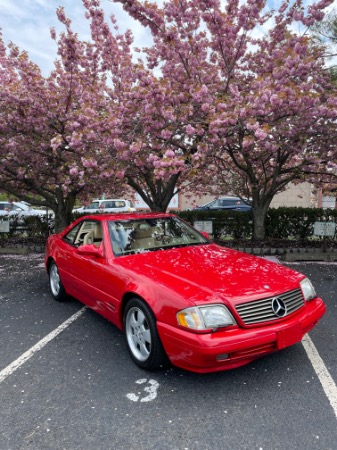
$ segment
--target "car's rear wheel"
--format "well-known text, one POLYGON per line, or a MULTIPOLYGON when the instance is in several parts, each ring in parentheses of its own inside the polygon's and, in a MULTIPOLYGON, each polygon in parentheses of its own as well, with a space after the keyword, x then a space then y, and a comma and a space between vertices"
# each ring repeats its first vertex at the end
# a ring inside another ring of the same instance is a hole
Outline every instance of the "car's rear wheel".
POLYGON ((62 283, 56 263, 53 260, 50 264, 49 269, 49 282, 51 291, 53 298, 57 301, 64 301, 67 299, 67 295, 62 283))
POLYGON ((124 313, 124 329, 127 346, 130 354, 134 362, 143 369, 152 370, 156 369, 166 363, 167 359, 165 352, 160 340, 156 326, 156 320, 154 314, 145 302, 138 298, 132 298, 127 304, 124 313))

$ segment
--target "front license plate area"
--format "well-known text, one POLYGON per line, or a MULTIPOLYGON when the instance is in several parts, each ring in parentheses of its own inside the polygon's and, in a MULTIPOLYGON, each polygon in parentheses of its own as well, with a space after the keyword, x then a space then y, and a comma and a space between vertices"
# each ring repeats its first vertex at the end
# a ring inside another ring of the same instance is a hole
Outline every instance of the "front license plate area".
POLYGON ((295 344, 301 340, 302 338, 302 331, 300 325, 294 325, 290 327, 289 327, 278 332, 277 339, 277 345, 278 349, 282 349, 290 346, 295 344))

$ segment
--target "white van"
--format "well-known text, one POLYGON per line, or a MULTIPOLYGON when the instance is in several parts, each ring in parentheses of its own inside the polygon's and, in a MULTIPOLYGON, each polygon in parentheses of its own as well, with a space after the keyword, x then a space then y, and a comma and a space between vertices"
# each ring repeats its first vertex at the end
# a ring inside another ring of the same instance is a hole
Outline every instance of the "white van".
POLYGON ((120 199, 95 199, 90 205, 78 208, 73 211, 76 213, 89 213, 87 214, 96 213, 109 213, 126 212, 137 211, 133 206, 132 202, 130 200, 120 199))

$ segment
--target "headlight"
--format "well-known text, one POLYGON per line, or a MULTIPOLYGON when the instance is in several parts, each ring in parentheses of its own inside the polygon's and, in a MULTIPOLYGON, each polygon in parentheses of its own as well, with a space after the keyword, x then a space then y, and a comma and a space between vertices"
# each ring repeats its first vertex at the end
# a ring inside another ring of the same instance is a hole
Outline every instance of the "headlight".
POLYGON ((311 282, 307 277, 300 282, 301 289, 305 300, 309 300, 314 299, 317 295, 313 286, 311 282))
POLYGON ((179 325, 193 330, 202 330, 211 329, 215 330, 220 327, 224 327, 235 324, 235 321, 231 314, 225 306, 218 304, 213 305, 205 306, 187 308, 177 313, 177 320, 179 325))

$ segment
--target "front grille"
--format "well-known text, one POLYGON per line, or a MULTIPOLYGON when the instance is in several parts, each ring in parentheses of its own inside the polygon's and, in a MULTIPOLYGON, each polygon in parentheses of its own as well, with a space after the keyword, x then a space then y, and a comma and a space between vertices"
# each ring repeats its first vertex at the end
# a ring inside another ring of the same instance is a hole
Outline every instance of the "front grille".
MULTIPOLYGON (((259 300, 237 305, 236 309, 243 322, 248 325, 253 324, 280 319, 280 317, 275 314, 272 308, 272 303, 275 298, 275 296, 259 300)), ((304 301, 301 289, 299 288, 276 296, 278 299, 282 300, 286 306, 286 313, 284 317, 289 315, 300 308, 304 305, 304 301)))

